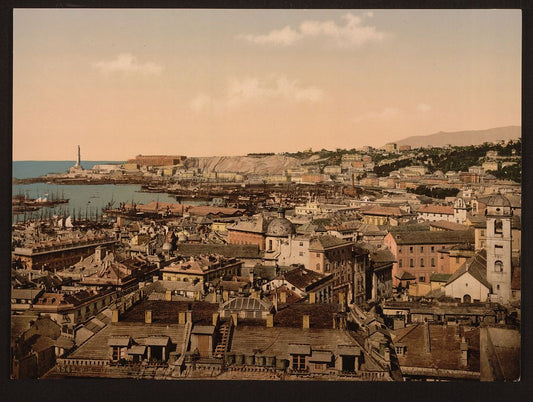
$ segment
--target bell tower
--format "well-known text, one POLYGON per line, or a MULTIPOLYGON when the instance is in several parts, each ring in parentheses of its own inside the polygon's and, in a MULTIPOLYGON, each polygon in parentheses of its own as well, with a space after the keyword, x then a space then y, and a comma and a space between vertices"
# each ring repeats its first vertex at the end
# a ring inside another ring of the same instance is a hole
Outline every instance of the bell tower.
POLYGON ((511 205, 508 199, 500 194, 489 197, 487 201, 486 217, 487 219, 486 235, 487 273, 487 280, 492 285, 492 289, 490 297, 491 301, 505 304, 509 303, 511 296, 511 285, 512 237, 511 224, 512 216, 511 205))

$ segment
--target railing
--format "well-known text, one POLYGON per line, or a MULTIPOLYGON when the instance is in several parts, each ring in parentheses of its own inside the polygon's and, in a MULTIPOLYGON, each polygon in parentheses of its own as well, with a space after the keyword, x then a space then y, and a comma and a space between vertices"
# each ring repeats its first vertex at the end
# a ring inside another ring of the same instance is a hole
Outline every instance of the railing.
POLYGON ((89 359, 80 359, 62 358, 58 358, 55 363, 59 366, 82 366, 86 367, 87 366, 107 366, 111 363, 107 360, 89 359))
POLYGON ((359 371, 358 374, 362 379, 367 381, 380 380, 384 379, 387 373, 383 371, 359 371))

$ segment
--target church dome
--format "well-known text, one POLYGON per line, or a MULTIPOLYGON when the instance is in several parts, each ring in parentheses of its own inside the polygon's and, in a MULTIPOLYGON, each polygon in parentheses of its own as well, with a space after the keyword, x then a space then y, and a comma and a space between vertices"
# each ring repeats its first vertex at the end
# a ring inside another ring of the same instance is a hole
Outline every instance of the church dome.
POLYGON ((500 194, 490 196, 487 200, 486 203, 487 206, 496 207, 511 207, 511 203, 510 202, 507 198, 500 194))
POLYGON ((288 236, 295 233, 295 229, 293 224, 287 219, 283 217, 277 217, 272 220, 269 224, 267 230, 267 236, 288 236))

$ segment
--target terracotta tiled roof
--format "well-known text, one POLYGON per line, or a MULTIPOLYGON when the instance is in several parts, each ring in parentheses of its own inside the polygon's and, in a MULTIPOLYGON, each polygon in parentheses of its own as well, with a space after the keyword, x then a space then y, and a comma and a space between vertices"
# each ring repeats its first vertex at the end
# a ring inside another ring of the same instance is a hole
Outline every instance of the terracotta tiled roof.
POLYGON ((481 253, 476 253, 476 255, 463 263, 459 269, 457 269, 447 281, 447 285, 454 281, 460 277, 467 272, 469 273, 477 280, 490 290, 492 285, 487 281, 486 264, 486 254, 479 252, 481 253))
POLYGON ((332 328, 333 324, 333 316, 338 310, 338 306, 330 304, 309 304, 295 303, 279 311, 274 317, 274 326, 300 328, 302 327, 303 315, 310 315, 310 328, 332 328))
POLYGON ((303 291, 317 282, 332 275, 326 275, 300 267, 299 267, 285 273, 278 278, 284 278, 284 280, 299 289, 303 290, 303 291))
POLYGON ((41 297, 38 299, 37 304, 44 305, 52 305, 57 306, 61 304, 64 300, 64 295, 59 293, 43 293, 41 297))
POLYGON ((176 249, 179 254, 187 257, 194 256, 212 254, 218 254, 226 257, 243 258, 261 258, 261 253, 258 245, 249 244, 245 245, 227 244, 177 244, 176 249))
POLYGON ((405 355, 398 355, 400 366, 410 367, 431 368, 438 367, 439 369, 458 370, 465 370, 477 372, 480 370, 479 363, 479 328, 475 328, 468 330, 464 330, 463 334, 467 340, 469 345, 469 354, 468 363, 466 367, 461 366, 461 339, 456 336, 457 329, 453 326, 431 325, 416 324, 414 328, 409 326, 395 334, 400 335, 397 339, 401 339, 401 343, 406 346, 406 351, 405 355), (429 339, 430 345, 426 345, 429 339))
POLYGON ((427 205, 422 205, 418 210, 417 212, 420 213, 440 214, 444 214, 453 215, 454 213, 454 208, 451 206, 443 206, 439 205, 425 204, 427 205))
POLYGON ((286 296, 286 304, 290 305, 291 304, 298 302, 303 298, 297 294, 297 293, 289 289, 286 285, 283 285, 271 290, 263 297, 273 303, 275 294, 277 294, 277 301, 278 305, 282 304, 280 300, 280 293, 285 292, 286 296))
POLYGON ((435 273, 430 276, 430 282, 442 282, 446 283, 451 276, 451 274, 439 273, 435 273))
POLYGON ((268 225, 270 221, 266 218, 261 216, 261 217, 250 219, 252 220, 242 220, 238 221, 231 225, 227 227, 227 230, 234 231, 249 232, 262 234, 266 233, 268 225))
POLYGON ((423 244, 445 244, 468 243, 474 243, 474 230, 466 230, 464 231, 424 231, 402 232, 395 232, 390 234, 398 245, 423 244))
POLYGON ((391 216, 398 216, 409 215, 404 212, 398 207, 377 206, 373 206, 373 207, 360 211, 364 215, 370 215, 391 216))
POLYGON ((370 253, 370 259, 375 262, 378 263, 392 262, 396 261, 396 260, 394 256, 390 251, 389 249, 377 249, 377 250, 370 253))
POLYGON ((397 278, 400 280, 415 280, 416 278, 410 273, 406 271, 404 271, 398 275, 396 275, 396 279, 397 278))
POLYGON ((227 215, 225 216, 242 215, 246 211, 245 209, 233 208, 222 207, 208 206, 191 206, 188 212, 192 215, 204 216, 212 214, 213 215, 227 215))
POLYGON ((195 324, 200 324, 211 325, 212 321, 212 314, 218 311, 219 307, 218 303, 212 303, 201 301, 174 301, 148 300, 137 304, 123 314, 120 319, 121 322, 129 322, 144 323, 146 309, 152 311, 152 322, 156 324, 177 324, 179 312, 184 312, 190 309, 192 310, 192 319, 195 324))
POLYGON ((467 230, 469 226, 453 222, 445 221, 446 220, 441 220, 439 221, 429 223, 431 227, 433 227, 446 230, 467 230))
POLYGON ((330 248, 334 248, 338 247, 347 246, 351 244, 351 242, 347 241, 331 235, 321 235, 312 239, 311 238, 309 249, 312 250, 326 250, 330 248))

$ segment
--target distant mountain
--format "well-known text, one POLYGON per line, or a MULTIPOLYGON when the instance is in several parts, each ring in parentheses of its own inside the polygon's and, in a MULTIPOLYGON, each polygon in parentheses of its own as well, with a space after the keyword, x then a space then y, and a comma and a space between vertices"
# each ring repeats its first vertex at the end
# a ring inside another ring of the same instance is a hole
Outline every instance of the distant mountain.
POLYGON ((454 132, 439 132, 434 134, 423 136, 412 136, 395 142, 399 145, 409 145, 414 148, 420 147, 424 147, 429 145, 437 147, 441 147, 447 144, 455 146, 464 146, 481 144, 484 142, 491 142, 500 140, 517 139, 521 137, 521 126, 508 126, 482 130, 473 130, 454 132))

